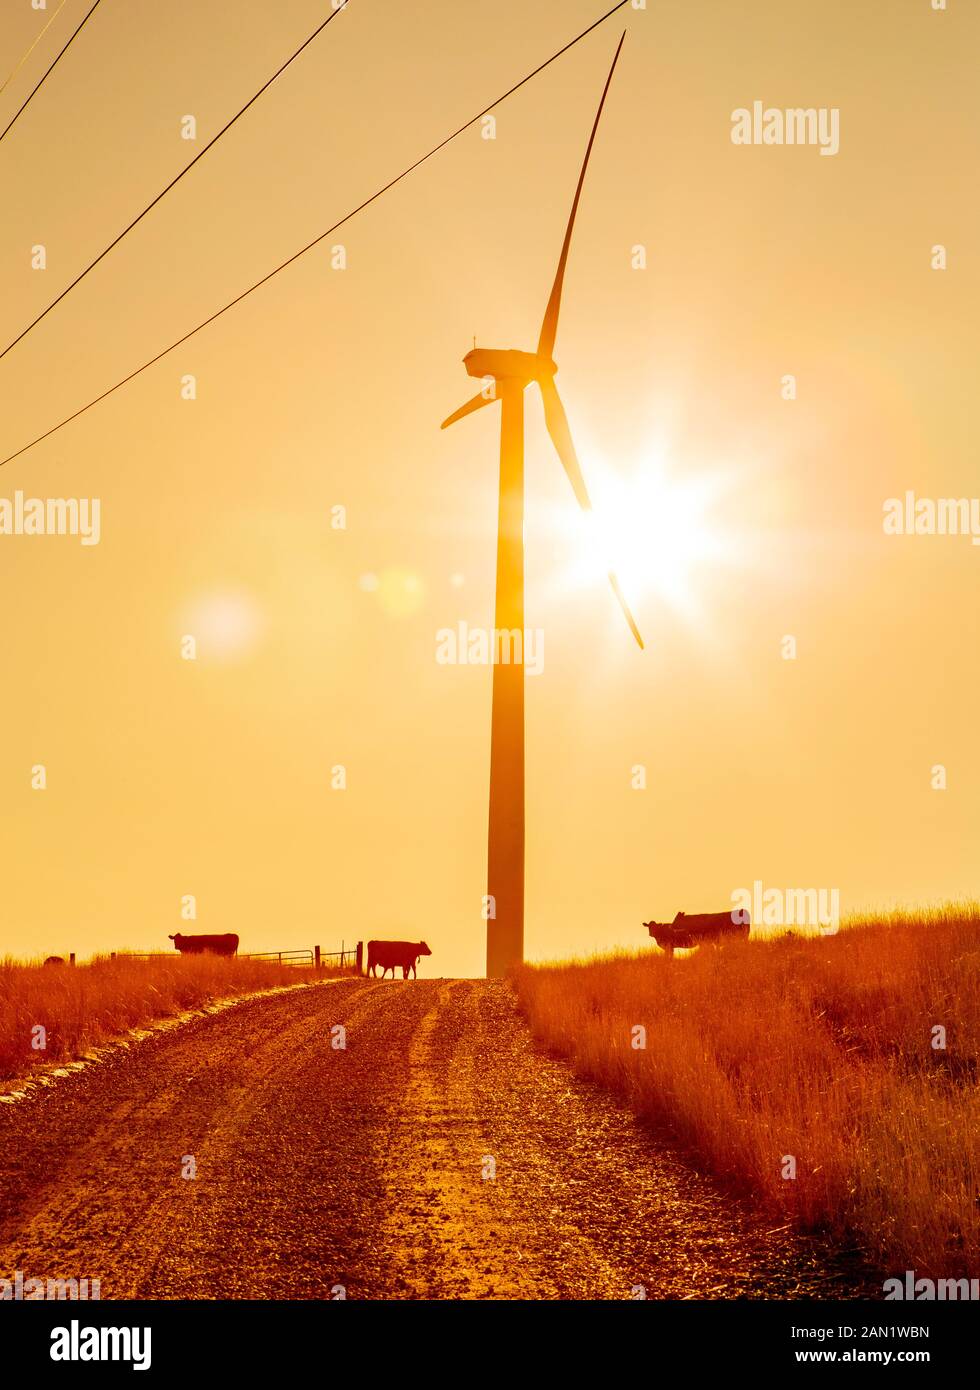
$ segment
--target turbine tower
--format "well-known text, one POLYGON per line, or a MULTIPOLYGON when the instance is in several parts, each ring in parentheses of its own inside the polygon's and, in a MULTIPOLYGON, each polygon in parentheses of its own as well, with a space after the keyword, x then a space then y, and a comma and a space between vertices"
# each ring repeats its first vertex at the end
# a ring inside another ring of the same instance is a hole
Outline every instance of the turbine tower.
MULTIPOLYGON (((463 359, 469 376, 494 380, 492 394, 486 388, 444 421, 442 429, 498 399, 502 406, 495 613, 495 633, 521 633, 520 659, 502 662, 494 641, 492 701, 488 849, 487 977, 498 977, 523 960, 524 930, 525 768, 524 673, 524 389, 533 381, 540 386, 547 429, 581 509, 591 512, 591 503, 571 437, 567 417, 553 379, 557 370, 553 356, 564 277, 576 214, 603 107, 625 37, 624 32, 614 56, 587 147, 536 352, 475 347, 463 359)), ((611 585, 639 647, 644 644, 613 570, 608 571, 611 585)))

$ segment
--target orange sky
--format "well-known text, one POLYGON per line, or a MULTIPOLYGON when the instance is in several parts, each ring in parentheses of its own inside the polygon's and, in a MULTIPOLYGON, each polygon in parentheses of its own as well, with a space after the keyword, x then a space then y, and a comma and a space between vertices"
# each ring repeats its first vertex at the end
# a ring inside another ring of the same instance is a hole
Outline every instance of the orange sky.
MULTIPOLYGON (((975 496, 978 296, 975 63, 980 13, 960 0, 936 14, 927 0, 872 4, 659 3, 635 13, 599 133, 572 248, 556 352, 558 381, 590 486, 629 524, 630 597, 648 647, 637 651, 598 567, 583 565, 580 515, 527 393, 527 620, 545 635, 544 673, 528 680, 527 952, 531 959, 643 943, 642 919, 725 907, 741 885, 839 887, 842 910, 980 894, 977 604, 980 551, 965 537, 885 537, 881 503, 892 495, 975 496), (731 112, 758 99, 772 107, 839 107, 841 151, 732 145, 731 112), (929 268, 934 243, 948 247, 948 270, 929 268), (942 762, 949 789, 931 790, 930 769, 942 762), (781 398, 783 374, 797 375, 798 399, 781 398), (798 659, 782 659, 784 635, 797 637, 798 659)), ((437 664, 437 629, 491 622, 499 414, 488 410, 440 434, 439 422, 473 392, 460 361, 472 344, 534 348, 594 107, 622 24, 614 18, 498 110, 496 141, 473 129, 339 233, 349 265, 337 272, 321 247, 121 392, 0 472, 0 495, 100 497, 102 540, 0 535, 3 655, 0 950, 19 955, 167 945, 185 893, 198 897, 197 931, 239 931, 244 950, 339 944, 378 935, 427 939, 426 974, 475 974, 483 969, 490 670, 437 664), (198 637, 198 660, 181 660, 181 635, 198 637), (197 400, 180 399, 185 373, 197 376, 197 400), (333 765, 346 766, 348 789, 331 790, 333 765), (31 789, 33 765, 47 767, 47 790, 31 789)), ((103 265, 0 364, 0 453, 10 453, 199 321, 339 217, 601 14, 597 0, 427 0, 422 6, 351 0, 349 7, 103 265)), ((125 225, 318 24, 323 2, 122 4, 105 0, 0 148, 0 324, 4 345, 125 225), (198 118, 198 144, 179 138, 184 114, 198 118), (30 268, 40 242, 49 268, 30 268)), ((3 125, 88 6, 73 0, 0 101, 3 125)), ((20 0, 0 17, 0 80, 48 17, 20 0)))

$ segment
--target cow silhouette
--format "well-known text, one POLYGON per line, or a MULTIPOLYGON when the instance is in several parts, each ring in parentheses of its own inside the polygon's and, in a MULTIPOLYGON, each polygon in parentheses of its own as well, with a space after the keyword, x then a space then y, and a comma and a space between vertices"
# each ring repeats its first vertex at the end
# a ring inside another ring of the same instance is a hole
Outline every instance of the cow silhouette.
POLYGON ((368 941, 368 957, 366 973, 376 978, 376 967, 380 964, 383 968, 382 980, 390 968, 394 980, 396 967, 400 966, 403 971, 403 979, 408 979, 409 969, 417 979, 417 961, 422 956, 430 956, 432 952, 425 942, 387 941, 376 941, 368 941))
POLYGON ((685 912, 678 912, 672 923, 643 922, 649 934, 671 959, 675 949, 690 949, 706 942, 719 942, 731 939, 748 938, 750 934, 750 918, 747 909, 710 914, 696 914, 688 916, 685 912))
POLYGON ((213 954, 230 957, 237 953, 239 938, 237 934, 206 935, 183 935, 178 933, 169 936, 178 951, 182 954, 213 954))

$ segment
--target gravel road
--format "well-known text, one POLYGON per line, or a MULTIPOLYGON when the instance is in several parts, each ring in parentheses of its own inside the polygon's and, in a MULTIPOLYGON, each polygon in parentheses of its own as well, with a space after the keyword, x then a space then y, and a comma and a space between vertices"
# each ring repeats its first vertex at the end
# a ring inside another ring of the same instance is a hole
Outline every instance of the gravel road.
POLYGON ((830 1271, 816 1248, 752 1216, 635 1123, 626 1111, 534 1046, 507 985, 493 981, 344 981, 249 1000, 157 1035, 0 1109, 0 1276, 101 1278, 103 1298, 279 1298, 482 1299, 647 1298, 832 1297, 860 1292, 852 1277, 830 1271), (337 1024, 346 1029, 346 1048, 335 1047, 337 1024))

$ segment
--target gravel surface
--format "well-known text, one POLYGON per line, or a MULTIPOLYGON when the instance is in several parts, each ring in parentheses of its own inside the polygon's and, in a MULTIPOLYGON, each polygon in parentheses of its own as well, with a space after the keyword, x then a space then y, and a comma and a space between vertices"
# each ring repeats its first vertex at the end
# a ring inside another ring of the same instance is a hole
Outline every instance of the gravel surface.
POLYGON ((622 1107, 535 1047, 506 984, 494 981, 348 981, 247 1001, 155 1036, 0 1109, 0 1276, 101 1278, 103 1298, 334 1298, 558 1299, 563 1298, 731 1298, 848 1297, 874 1289, 809 1243, 754 1217, 637 1124, 622 1107), (334 1047, 336 1024, 346 1029, 346 1048, 334 1047))

